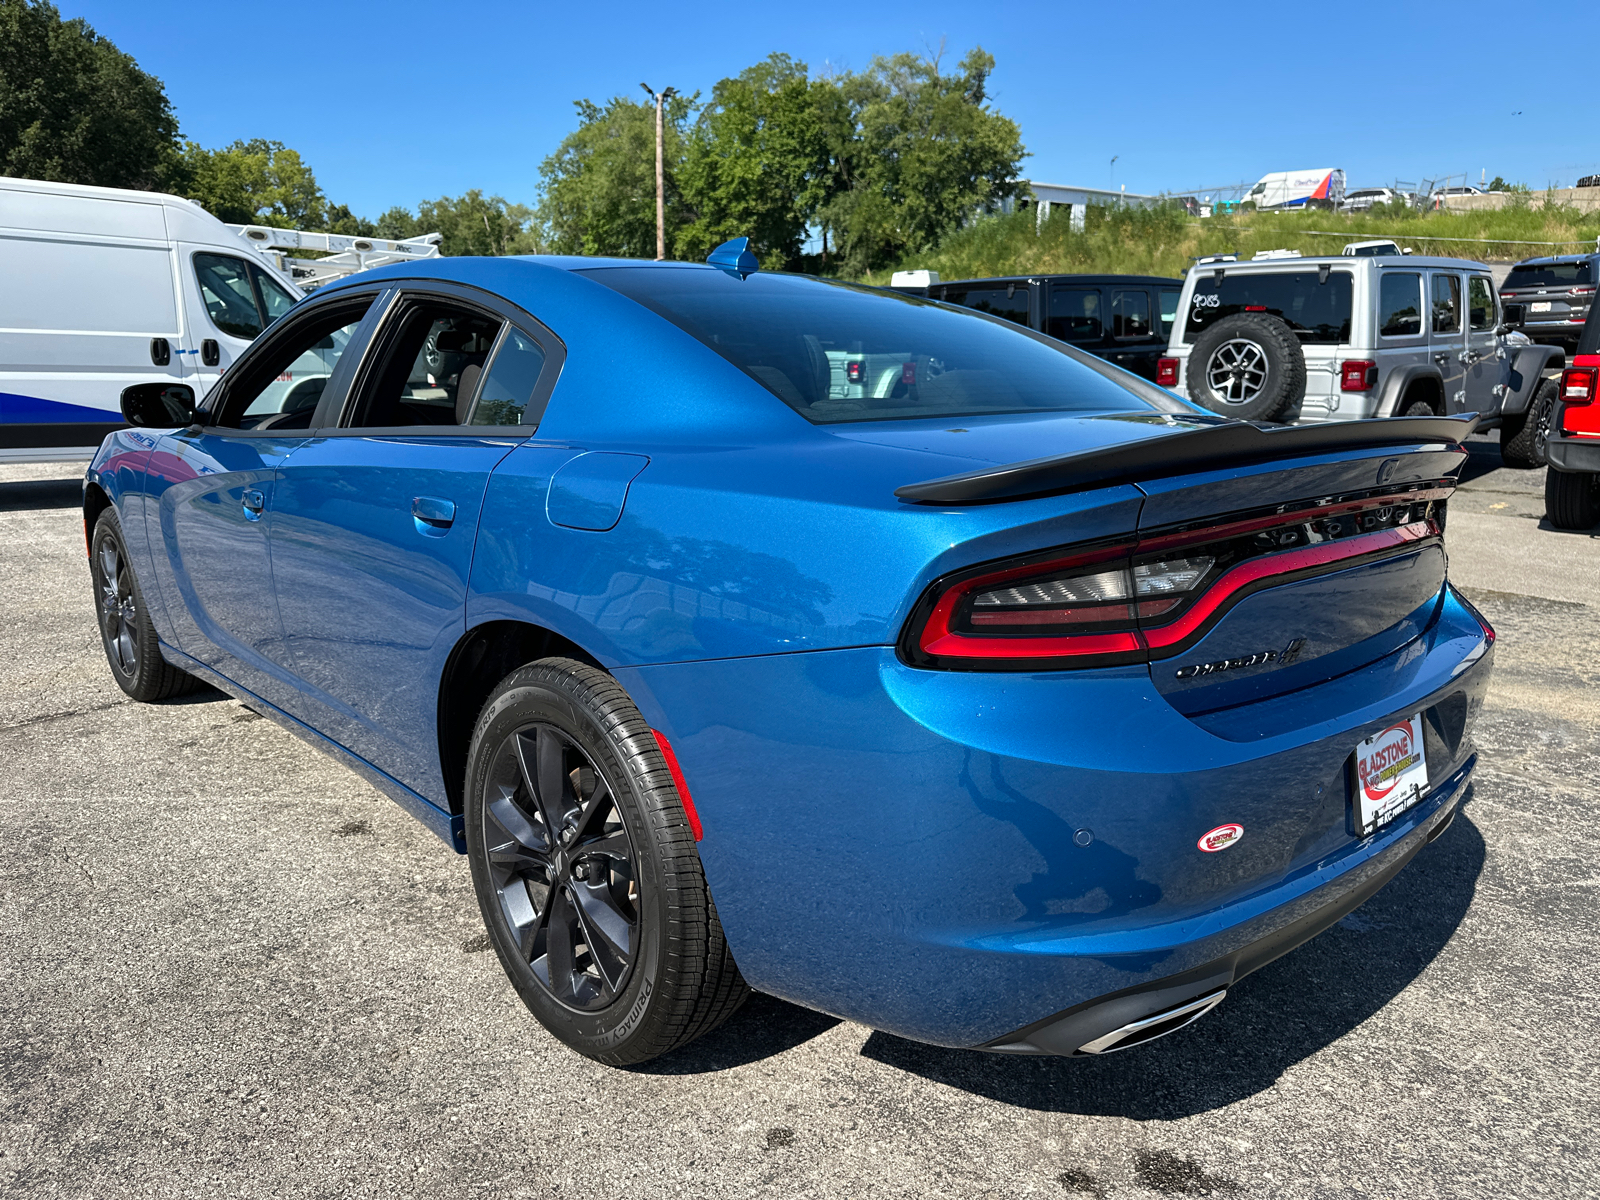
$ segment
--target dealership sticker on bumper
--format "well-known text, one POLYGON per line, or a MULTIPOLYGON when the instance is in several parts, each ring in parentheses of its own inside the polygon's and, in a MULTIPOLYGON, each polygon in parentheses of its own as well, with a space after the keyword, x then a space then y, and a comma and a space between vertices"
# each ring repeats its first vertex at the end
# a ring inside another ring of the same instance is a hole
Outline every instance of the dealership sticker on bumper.
POLYGON ((1422 799, 1427 789, 1427 771, 1422 734, 1421 713, 1397 722, 1359 744, 1355 753, 1357 833, 1362 837, 1370 834, 1422 799))

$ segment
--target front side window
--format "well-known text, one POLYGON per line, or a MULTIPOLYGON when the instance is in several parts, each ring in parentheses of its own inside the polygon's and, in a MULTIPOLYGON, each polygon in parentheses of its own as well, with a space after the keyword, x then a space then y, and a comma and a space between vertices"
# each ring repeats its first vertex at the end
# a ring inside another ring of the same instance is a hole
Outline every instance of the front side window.
POLYGON ((1432 279, 1432 329, 1435 334, 1451 334, 1461 332, 1461 292, 1460 277, 1453 275, 1435 275, 1432 279))
POLYGON ((366 428, 464 425, 482 377, 483 367, 503 323, 458 305, 434 301, 411 301, 386 323, 374 367, 366 376, 351 425, 366 428))
POLYGON ((1096 289, 1074 288, 1057 285, 1051 287, 1045 332, 1050 336, 1066 342, 1099 342, 1104 335, 1102 300, 1100 292, 1096 289))
POLYGON ((1158 405, 1080 361, 1067 349, 1006 322, 912 296, 811 277, 761 271, 743 280, 714 268, 601 267, 580 273, 630 298, 691 335, 814 424, 1046 411, 1153 412, 1158 405))
POLYGON ((1303 344, 1341 344, 1350 341, 1353 286, 1351 272, 1338 270, 1299 270, 1291 272, 1238 272, 1224 269, 1220 281, 1213 272, 1197 277, 1185 321, 1185 341, 1190 343, 1220 318, 1260 313, 1283 320, 1303 344))
POLYGON ((288 312, 297 299, 258 266, 231 255, 201 253, 194 255, 193 264, 198 285, 212 323, 222 332, 246 340, 252 339, 288 312))
POLYGON ((486 372, 478 397, 471 411, 470 424, 480 426, 537 425, 543 412, 532 404, 545 360, 544 352, 529 338, 514 327, 509 327, 486 372))
POLYGON ((1029 325, 1029 285, 1013 283, 994 287, 975 287, 949 291, 946 301, 1006 319, 1025 326, 1029 325))
POLYGON ((1492 282, 1488 277, 1473 276, 1468 279, 1468 308, 1470 327, 1473 331, 1491 331, 1496 325, 1496 303, 1492 282))
POLYGON ((1112 293, 1111 311, 1114 337, 1120 339, 1146 339, 1151 335, 1149 297, 1147 291, 1119 290, 1112 293))
POLYGON ((217 426, 250 430, 285 429, 309 429, 328 382, 374 298, 369 294, 330 304, 251 352, 228 373, 221 408, 212 421, 217 426))
POLYGON ((1422 333, 1421 274, 1384 272, 1381 277, 1379 315, 1380 335, 1386 337, 1418 336, 1422 333))

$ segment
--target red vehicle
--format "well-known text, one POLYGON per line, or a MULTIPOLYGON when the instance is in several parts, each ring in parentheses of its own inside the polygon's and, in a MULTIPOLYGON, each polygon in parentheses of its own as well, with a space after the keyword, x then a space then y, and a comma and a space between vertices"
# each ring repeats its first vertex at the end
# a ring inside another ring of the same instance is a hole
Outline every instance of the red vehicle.
POLYGON ((1558 396, 1550 414, 1546 448, 1548 471, 1546 481, 1546 516, 1555 527, 1580 531, 1600 524, 1600 305, 1591 306, 1572 364, 1563 372, 1558 396))

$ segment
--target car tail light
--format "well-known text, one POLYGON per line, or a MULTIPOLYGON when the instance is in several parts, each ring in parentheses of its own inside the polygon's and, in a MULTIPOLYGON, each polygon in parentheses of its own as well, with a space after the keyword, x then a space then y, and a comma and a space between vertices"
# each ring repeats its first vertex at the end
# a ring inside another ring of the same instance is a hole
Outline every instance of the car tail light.
POLYGON ((1171 388, 1177 386, 1178 380, 1179 360, 1175 358, 1163 357, 1158 360, 1156 383, 1160 386, 1171 388))
POLYGON ((1443 532, 1443 501, 1454 485, 1445 479, 1404 492, 1327 498, 1236 517, 1221 523, 1119 543, 1080 547, 977 568, 941 579, 925 592, 900 638, 900 656, 911 665, 945 669, 989 670, 1118 665, 1168 657, 1194 644, 1236 603, 1253 592, 1297 578, 1352 566, 1351 560, 1389 556, 1443 532))
POLYGON ((1569 405, 1582 405, 1591 403, 1596 398, 1597 385, 1600 381, 1600 368, 1592 367, 1573 367, 1564 371, 1561 383, 1561 397, 1569 405))
POLYGON ((1592 286, 1588 287, 1574 287, 1569 290, 1569 294, 1575 296, 1591 296, 1595 294, 1596 288, 1592 286))
POLYGON ((912 385, 916 383, 916 367, 914 362, 908 362, 903 364, 902 369, 902 382, 908 385, 912 385))
POLYGON ((1340 376, 1340 387, 1342 392, 1365 392, 1375 386, 1377 379, 1377 363, 1365 360, 1353 360, 1341 363, 1340 376))

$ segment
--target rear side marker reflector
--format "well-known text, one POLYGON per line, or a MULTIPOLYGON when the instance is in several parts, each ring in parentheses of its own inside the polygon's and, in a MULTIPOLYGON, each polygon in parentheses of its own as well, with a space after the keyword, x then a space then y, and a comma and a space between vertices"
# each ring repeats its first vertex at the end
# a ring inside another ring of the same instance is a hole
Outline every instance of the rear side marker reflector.
POLYGON ((703 839, 703 829, 680 766, 673 750, 667 738, 657 730, 651 729, 652 734, 663 756, 683 807, 689 827, 696 843, 703 839))

